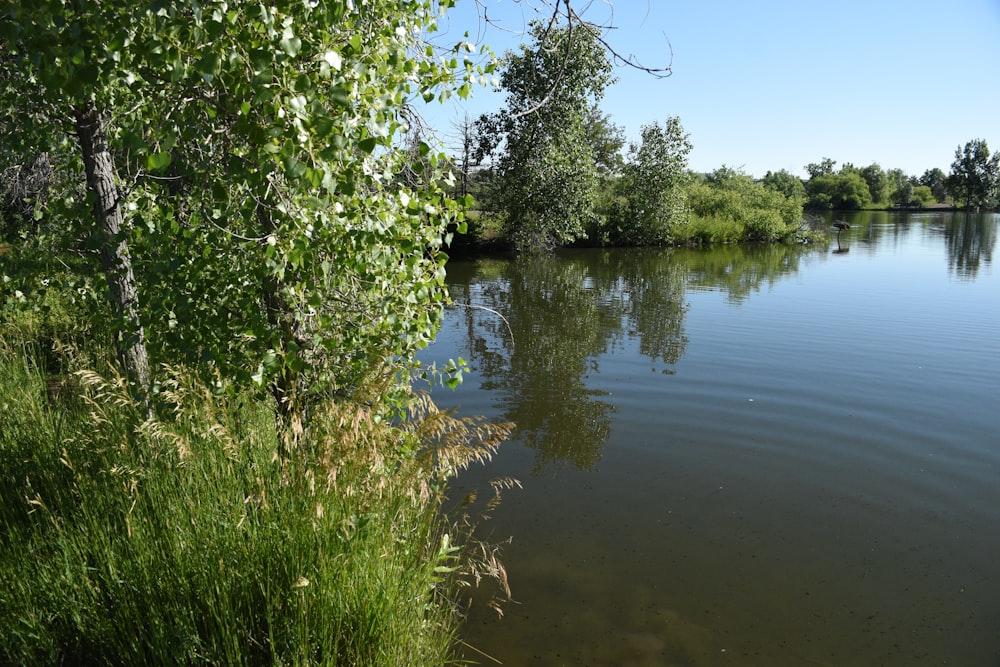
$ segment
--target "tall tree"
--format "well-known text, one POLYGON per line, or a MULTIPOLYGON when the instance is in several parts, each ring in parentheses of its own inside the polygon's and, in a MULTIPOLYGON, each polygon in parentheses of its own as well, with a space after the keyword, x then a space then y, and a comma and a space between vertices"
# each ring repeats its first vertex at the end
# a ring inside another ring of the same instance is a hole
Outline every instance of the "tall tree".
POLYGON ((587 125, 596 103, 612 80, 610 61, 592 30, 574 24, 533 23, 530 30, 532 43, 506 55, 500 81, 501 88, 507 91, 506 107, 499 112, 482 117, 476 122, 481 140, 480 154, 498 153, 495 165, 497 180, 490 206, 503 215, 509 235, 519 250, 541 249, 573 241, 582 236, 587 225, 593 217, 598 180, 597 160, 587 125))
POLYGON ((1000 153, 991 154, 986 140, 976 139, 966 143, 964 147, 960 146, 956 149, 955 158, 951 166, 951 172, 947 180, 947 186, 955 201, 975 209, 988 208, 996 205, 1000 191, 1000 153))
POLYGON ((136 384, 140 394, 145 394, 150 382, 150 369, 144 331, 139 314, 139 297, 128 244, 121 190, 119 186, 119 177, 111 156, 105 125, 105 115, 91 98, 78 101, 73 110, 76 131, 86 176, 87 190, 92 200, 96 234, 99 240, 100 264, 106 279, 112 308, 121 320, 122 327, 115 341, 119 357, 125 370, 136 384))
POLYGON ((642 126, 640 142, 631 144, 628 156, 616 189, 619 196, 610 216, 608 237, 612 243, 628 245, 649 245, 666 243, 671 241, 675 227, 685 219, 687 211, 683 187, 688 183, 687 157, 692 148, 689 136, 684 130, 678 117, 670 117, 663 124, 655 123, 642 126))
MULTIPOLYGON (((1 122, 5 153, 44 154, 54 150, 66 135, 75 139, 74 159, 62 166, 84 176, 91 210, 80 210, 80 217, 93 221, 89 230, 98 245, 100 263, 112 308, 119 320, 116 346, 122 365, 139 394, 145 394, 149 384, 149 363, 143 327, 139 315, 138 291, 127 241, 132 229, 125 217, 122 184, 109 142, 110 106, 115 103, 108 90, 121 75, 121 65, 112 61, 107 42, 113 34, 119 41, 130 37, 126 11, 114 7, 45 1, 23 5, 5 4, 0 11, 0 104, 4 109, 1 122)), ((119 101, 128 100, 128 88, 119 90, 119 101)))
POLYGON ((475 143, 475 122, 466 114, 463 118, 455 123, 454 127, 458 134, 458 152, 457 163, 460 181, 458 193, 463 197, 469 195, 469 184, 472 170, 475 165, 474 159, 475 143))
POLYGON ((860 169, 860 173, 865 182, 867 183, 872 203, 877 204, 881 204, 889 199, 890 189, 889 178, 883 168, 877 163, 873 163, 860 169))
POLYGON ((888 171, 887 176, 890 186, 892 203, 897 206, 908 206, 914 201, 914 187, 912 181, 902 169, 892 169, 888 171))
POLYGON ((584 132, 593 152, 595 165, 601 177, 610 178, 619 174, 623 165, 621 151, 625 141, 622 128, 614 124, 611 116, 602 112, 596 104, 584 118, 584 132))

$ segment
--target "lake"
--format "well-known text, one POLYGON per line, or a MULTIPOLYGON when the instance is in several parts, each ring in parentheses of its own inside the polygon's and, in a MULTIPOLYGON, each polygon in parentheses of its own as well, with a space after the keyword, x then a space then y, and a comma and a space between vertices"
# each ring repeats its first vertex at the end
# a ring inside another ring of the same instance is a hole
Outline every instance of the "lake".
POLYGON ((448 279, 453 301, 438 339, 421 357, 428 362, 463 356, 473 371, 456 391, 434 390, 439 406, 516 422, 518 427, 491 464, 464 472, 452 488, 455 500, 479 488, 472 515, 484 508, 490 478, 512 476, 522 481, 479 526, 478 534, 500 543, 513 594, 500 619, 479 599, 473 601, 465 628, 466 657, 484 665, 1000 665, 1000 278, 992 263, 1000 217, 994 214, 863 212, 847 216, 853 228, 812 245, 675 249, 569 250, 545 257, 449 262, 448 279))

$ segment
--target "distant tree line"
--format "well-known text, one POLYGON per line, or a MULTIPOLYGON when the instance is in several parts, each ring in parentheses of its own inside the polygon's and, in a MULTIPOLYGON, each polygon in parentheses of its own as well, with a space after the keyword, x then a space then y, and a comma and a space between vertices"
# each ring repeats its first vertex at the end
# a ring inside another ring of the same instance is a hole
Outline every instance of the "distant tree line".
POLYGON ((884 169, 877 163, 859 168, 848 162, 836 171, 836 162, 828 158, 806 165, 807 179, 802 180, 786 171, 768 172, 762 181, 768 186, 803 199, 805 208, 816 210, 843 210, 898 207, 919 208, 934 204, 943 204, 980 210, 997 207, 1000 194, 1000 152, 991 154, 985 139, 976 139, 957 147, 949 175, 938 168, 928 169, 919 177, 907 175, 902 169, 884 169))

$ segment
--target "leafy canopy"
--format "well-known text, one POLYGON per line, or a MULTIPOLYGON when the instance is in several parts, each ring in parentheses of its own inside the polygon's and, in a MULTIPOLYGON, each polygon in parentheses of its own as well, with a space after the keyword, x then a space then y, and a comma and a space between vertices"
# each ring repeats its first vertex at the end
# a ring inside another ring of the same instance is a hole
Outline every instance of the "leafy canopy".
POLYGON ((692 148, 689 136, 684 130, 678 117, 670 117, 662 125, 655 123, 644 125, 641 130, 641 141, 630 145, 629 154, 616 187, 616 197, 609 217, 606 235, 611 242, 626 245, 648 245, 672 242, 675 228, 685 221, 688 213, 684 189, 690 179, 687 169, 687 157, 692 148))
MULTIPOLYGON (((143 320, 155 359, 182 358, 221 372, 221 377, 302 392, 348 392, 375 370, 391 375, 409 364, 415 351, 433 337, 445 298, 443 251, 450 225, 462 226, 462 204, 445 197, 437 152, 421 142, 419 167, 399 145, 411 128, 408 111, 413 103, 467 94, 486 72, 475 64, 475 46, 463 41, 442 55, 422 41, 452 0, 397 0, 376 3, 228 2, 217 0, 139 3, 81 3, 68 0, 40 0, 29 3, 5 3, 0 13, 0 95, 3 136, 27 152, 48 152, 54 144, 74 140, 69 122, 76 108, 89 103, 99 109, 115 163, 127 225, 122 234, 133 250, 143 320), (420 187, 408 186, 400 175, 430 168, 420 187), (32 114, 20 115, 30 97, 32 114)), ((92 220, 88 201, 82 198, 38 212, 64 220, 92 220)), ((71 151, 59 168, 79 176, 80 164, 71 151)))
POLYGON ((594 208, 601 168, 609 167, 608 144, 614 146, 614 131, 595 107, 612 81, 611 65, 606 52, 589 26, 533 23, 530 32, 533 44, 521 46, 519 51, 506 53, 500 83, 507 94, 505 110, 483 116, 477 122, 481 157, 497 152, 496 183, 488 205, 504 216, 508 235, 520 250, 541 249, 579 239, 596 215, 594 208))
POLYGON ((948 189, 956 201, 975 209, 995 206, 1000 198, 1000 152, 991 154, 985 139, 975 139, 956 149, 955 156, 947 182, 948 189))

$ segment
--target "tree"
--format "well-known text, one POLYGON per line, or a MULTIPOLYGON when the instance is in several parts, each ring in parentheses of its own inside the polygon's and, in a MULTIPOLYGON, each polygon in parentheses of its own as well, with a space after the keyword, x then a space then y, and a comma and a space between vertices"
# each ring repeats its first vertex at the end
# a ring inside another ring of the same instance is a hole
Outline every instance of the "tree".
POLYGON ((674 227, 685 219, 686 211, 684 188, 688 180, 687 157, 693 147, 678 117, 670 117, 663 124, 655 123, 642 126, 640 143, 631 143, 629 154, 616 188, 617 197, 610 213, 606 234, 612 243, 623 245, 649 245, 666 243, 671 240, 674 227))
POLYGON ((871 202, 875 204, 881 204, 888 200, 890 192, 890 185, 889 178, 883 168, 877 162, 862 168, 859 172, 868 186, 871 202))
POLYGON ((890 169, 887 175, 889 181, 891 193, 891 200, 894 205, 904 207, 908 206, 914 201, 914 186, 910 179, 902 169, 890 169))
POLYGON ((466 94, 478 77, 471 44, 461 42, 448 54, 428 53, 421 36, 434 29, 438 9, 452 5, 451 0, 356 4, 183 2, 134 5, 41 0, 26 4, 4 4, 0 26, 0 95, 4 139, 39 152, 67 139, 75 143, 78 162, 65 168, 86 175, 90 202, 76 201, 67 210, 45 209, 42 214, 82 220, 98 238, 109 293, 122 319, 120 342, 125 366, 139 385, 146 385, 140 361, 128 357, 150 345, 158 360, 187 360, 228 380, 253 382, 272 391, 290 429, 300 429, 306 404, 320 394, 349 394, 375 372, 390 379, 410 366, 414 352, 433 337, 445 297, 442 247, 449 223, 461 223, 461 209, 441 192, 439 177, 429 174, 417 188, 401 184, 402 173, 438 168, 438 157, 419 141, 420 167, 416 167, 399 139, 412 129, 405 108, 415 100, 466 94), (34 116, 15 114, 28 98, 33 99, 34 116))
POLYGON ((93 201, 93 216, 96 223, 95 231, 98 237, 100 264, 107 282, 110 301, 114 312, 120 318, 122 326, 116 341, 118 354, 123 367, 137 386, 140 395, 145 393, 150 383, 150 367, 143 326, 139 314, 139 296, 126 235, 123 201, 105 127, 106 116, 95 100, 77 100, 72 111, 86 178, 88 194, 93 201))
POLYGON ((946 174, 939 168, 934 168, 925 171, 918 180, 920 186, 928 186, 935 200, 939 202, 943 202, 947 196, 946 181, 946 174))
POLYGON ((469 195, 469 184, 474 164, 475 136, 475 123, 466 113, 454 126, 458 133, 459 145, 458 166, 460 181, 460 186, 458 192, 461 197, 469 195))
POLYGON ((786 170, 780 170, 777 172, 768 171, 762 180, 762 184, 766 187, 782 194, 788 198, 800 201, 804 201, 806 197, 806 191, 801 179, 786 170))
POLYGON ((923 207, 933 203, 936 201, 932 191, 930 187, 925 185, 913 186, 913 191, 911 205, 914 204, 923 207))
POLYGON ((595 165, 600 176, 607 179, 619 174, 623 165, 621 150, 625 142, 622 128, 614 124, 610 116, 600 111, 599 107, 595 104, 584 118, 584 133, 593 153, 595 165))
POLYGON ((808 196, 807 207, 817 209, 852 210, 863 208, 871 201, 868 184, 857 170, 850 170, 837 174, 820 174, 813 177, 805 184, 808 196))
MULTIPOLYGON (((93 221, 90 231, 97 243, 100 263, 112 308, 119 321, 116 345, 119 359, 140 395, 149 387, 149 362, 139 310, 138 292, 127 239, 128 235, 121 181, 112 157, 108 130, 111 81, 120 77, 120 65, 112 62, 106 39, 129 37, 128 12, 110 7, 80 8, 55 1, 4 7, 0 19, 0 98, 7 113, 2 120, 6 152, 41 155, 51 152, 60 141, 54 134, 74 135, 76 140, 75 162, 64 166, 84 174, 91 210, 80 215, 93 221), (25 114, 25 101, 30 95, 37 104, 25 114)), ((119 94, 128 99, 128 88, 123 88, 119 94)))
POLYGON ((820 163, 810 163, 805 167, 810 179, 816 178, 822 176, 829 176, 834 174, 834 169, 837 162, 829 158, 824 158, 820 163))
POLYGON ((951 172, 947 180, 947 188, 955 200, 970 208, 979 209, 995 206, 1000 188, 1000 153, 990 154, 987 142, 981 138, 966 143, 964 148, 960 146, 956 149, 955 158, 951 166, 951 172))
POLYGON ((501 88, 507 91, 506 109, 482 117, 476 122, 480 140, 478 155, 483 157, 499 153, 495 165, 497 180, 489 206, 503 215, 508 235, 519 250, 541 249, 579 239, 593 218, 598 177, 598 170, 593 129, 604 119, 594 119, 595 105, 612 79, 610 61, 593 32, 578 26, 533 23, 530 30, 533 45, 522 45, 519 52, 507 52, 500 80, 501 88))

